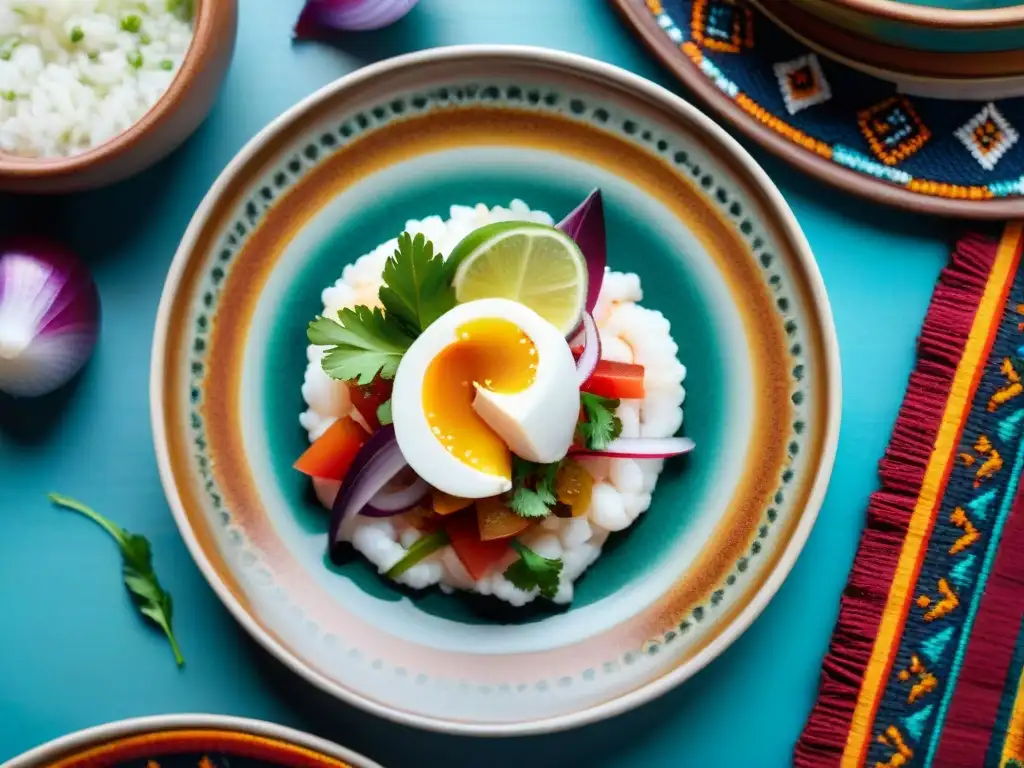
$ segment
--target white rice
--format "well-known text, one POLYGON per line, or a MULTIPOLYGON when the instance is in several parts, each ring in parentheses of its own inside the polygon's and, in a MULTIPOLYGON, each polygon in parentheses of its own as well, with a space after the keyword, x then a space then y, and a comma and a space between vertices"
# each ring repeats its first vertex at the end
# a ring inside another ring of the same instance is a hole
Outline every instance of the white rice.
POLYGON ((141 118, 169 88, 192 41, 191 11, 193 0, 0 0, 0 152, 29 157, 69 156, 84 152, 122 133, 141 118))
MULTIPOLYGON (((604 359, 644 364, 646 396, 644 400, 623 400, 617 412, 623 423, 623 437, 667 437, 675 434, 682 424, 685 368, 676 358, 678 350, 670 335, 669 323, 660 312, 639 306, 643 294, 636 274, 607 272, 594 315, 600 331, 604 359)), ((555 603, 569 603, 574 596, 573 584, 598 557, 610 532, 627 529, 649 506, 664 461, 590 458, 582 461, 595 479, 591 505, 585 516, 568 519, 551 516, 520 538, 543 557, 563 559, 564 566, 555 603)), ((536 598, 538 591, 522 592, 503 577, 504 564, 477 582, 472 579, 449 546, 406 571, 397 581, 418 590, 436 584, 446 591, 461 589, 494 596, 520 607, 536 598)), ((552 224, 551 217, 515 199, 508 208, 452 206, 448 221, 436 216, 406 223, 407 232, 424 233, 445 256, 467 233, 494 221, 523 220, 552 224)), ((354 414, 346 384, 329 378, 321 368, 322 347, 310 345, 302 393, 308 409, 298 418, 313 442, 339 417, 354 414)), ((322 294, 325 316, 358 304, 376 305, 384 262, 396 249, 396 240, 389 240, 344 269, 342 277, 322 294)), ((349 530, 351 544, 383 573, 399 561, 421 533, 400 516, 382 519, 359 518, 349 530)), ((340 484, 316 479, 314 483, 320 502, 329 509, 340 484)))

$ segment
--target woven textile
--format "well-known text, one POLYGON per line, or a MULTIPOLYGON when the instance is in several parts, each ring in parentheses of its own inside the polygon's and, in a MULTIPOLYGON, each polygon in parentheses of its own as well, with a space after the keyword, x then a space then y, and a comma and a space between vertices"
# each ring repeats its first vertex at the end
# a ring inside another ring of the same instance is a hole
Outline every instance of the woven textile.
MULTIPOLYGON (((817 54, 742 0, 646 0, 646 7, 662 31, 717 89, 746 113, 794 145, 852 171, 922 194, 953 199, 980 200, 1024 196, 1024 142, 1019 141, 1024 125, 1024 97, 982 101, 936 99, 902 93, 896 85, 817 54)), ((769 6, 789 0, 764 0, 769 6)))
POLYGON ((796 749, 794 764, 800 768, 879 766, 965 768, 1024 764, 1024 497, 1019 485, 1024 469, 1024 270, 1020 269, 1022 224, 1011 224, 999 240, 974 234, 962 240, 940 278, 919 341, 918 359, 890 443, 880 465, 881 488, 870 499, 866 527, 842 602, 837 626, 823 669, 818 700, 796 749))

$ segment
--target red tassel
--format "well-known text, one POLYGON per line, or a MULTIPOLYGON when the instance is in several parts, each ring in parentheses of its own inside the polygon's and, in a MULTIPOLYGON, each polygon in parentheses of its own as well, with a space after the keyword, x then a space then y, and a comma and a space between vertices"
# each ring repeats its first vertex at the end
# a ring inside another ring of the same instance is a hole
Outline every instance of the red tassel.
POLYGON ((918 340, 917 361, 887 449, 879 465, 880 487, 870 498, 866 524, 846 589, 842 595, 838 621, 822 669, 818 698, 794 752, 794 768, 825 768, 840 764, 861 685, 874 644, 904 540, 942 420, 951 386, 998 250, 997 239, 970 233, 959 241, 947 267, 941 273, 918 340))

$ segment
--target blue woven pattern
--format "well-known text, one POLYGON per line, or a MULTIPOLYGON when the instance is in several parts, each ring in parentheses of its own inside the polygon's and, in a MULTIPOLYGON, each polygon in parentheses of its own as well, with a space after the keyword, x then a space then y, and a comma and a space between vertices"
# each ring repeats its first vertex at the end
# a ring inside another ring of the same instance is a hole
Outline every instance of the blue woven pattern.
POLYGON ((1015 197, 1024 194, 1024 145, 1018 133, 1024 129, 1024 98, 1005 99, 993 103, 940 100, 899 94, 894 84, 875 78, 818 55, 739 0, 664 0, 648 4, 660 27, 680 49, 679 55, 694 62, 715 86, 754 117, 808 150, 855 171, 927 194, 961 198, 1015 197))

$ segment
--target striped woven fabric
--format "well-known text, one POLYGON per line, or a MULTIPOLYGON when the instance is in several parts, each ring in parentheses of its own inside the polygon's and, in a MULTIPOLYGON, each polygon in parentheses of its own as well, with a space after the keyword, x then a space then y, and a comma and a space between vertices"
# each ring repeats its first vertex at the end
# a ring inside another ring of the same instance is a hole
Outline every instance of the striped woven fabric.
POLYGON ((793 757, 797 768, 860 767, 1023 768, 1024 764, 1024 496, 1019 485, 1024 469, 1024 270, 1020 269, 1022 225, 1010 224, 999 239, 972 234, 960 242, 935 291, 919 342, 918 359, 889 445, 880 465, 881 488, 870 499, 866 527, 842 602, 838 623, 823 667, 819 696, 793 757))

